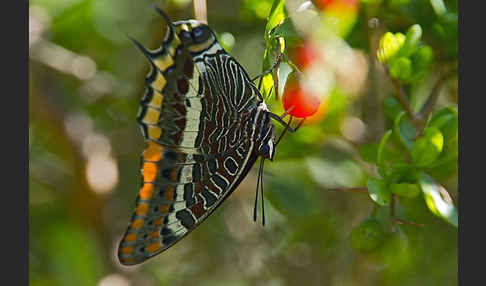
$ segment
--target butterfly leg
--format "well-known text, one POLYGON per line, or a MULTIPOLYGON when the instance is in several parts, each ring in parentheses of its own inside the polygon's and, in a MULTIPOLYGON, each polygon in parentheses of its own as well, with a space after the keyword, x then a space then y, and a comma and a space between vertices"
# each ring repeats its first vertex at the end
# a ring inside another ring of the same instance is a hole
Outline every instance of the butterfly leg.
MULTIPOLYGON (((281 49, 280 43, 281 42, 277 41, 277 57, 273 65, 268 69, 262 73, 253 78, 252 81, 253 82, 258 79, 260 79, 258 86, 259 91, 261 88, 262 80, 264 76, 270 73, 274 72, 275 74, 273 75, 274 83, 274 90, 277 101, 279 97, 278 93, 279 87, 279 68, 281 61, 282 63, 283 55, 281 49)), ((268 96, 272 95, 271 94, 271 90, 269 94, 268 96)))
POLYGON ((260 74, 256 76, 252 79, 250 80, 253 82, 258 79, 260 79, 259 88, 261 85, 261 81, 262 77, 272 72, 279 67, 280 64, 282 60, 283 55, 280 51, 280 49, 278 49, 278 54, 275 63, 268 69, 260 74))
POLYGON ((287 129, 288 129, 289 132, 294 133, 296 130, 290 126, 290 123, 292 119, 292 116, 291 119, 290 118, 289 122, 285 122, 282 117, 274 113, 269 112, 269 116, 274 119, 287 129))

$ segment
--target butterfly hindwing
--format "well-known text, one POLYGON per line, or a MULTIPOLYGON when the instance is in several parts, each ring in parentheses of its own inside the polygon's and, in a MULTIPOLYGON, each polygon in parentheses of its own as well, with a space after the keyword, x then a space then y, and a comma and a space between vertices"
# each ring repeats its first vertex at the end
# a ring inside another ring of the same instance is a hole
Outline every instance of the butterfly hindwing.
POLYGON ((135 42, 148 58, 152 68, 146 79, 147 87, 137 118, 146 139, 146 147, 141 159, 142 185, 136 201, 136 208, 126 232, 120 244, 118 254, 121 263, 125 265, 138 264, 170 247, 191 231, 214 211, 244 178, 257 158, 253 153, 254 147, 244 123, 249 110, 255 107, 257 102, 257 91, 244 70, 219 44, 208 26, 193 20, 171 23, 162 47, 150 52, 135 42))

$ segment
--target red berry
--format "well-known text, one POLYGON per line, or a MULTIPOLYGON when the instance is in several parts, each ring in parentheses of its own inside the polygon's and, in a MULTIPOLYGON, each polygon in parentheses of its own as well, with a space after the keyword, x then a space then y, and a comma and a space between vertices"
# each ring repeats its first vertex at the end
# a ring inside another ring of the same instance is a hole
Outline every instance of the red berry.
POLYGON ((306 40, 303 43, 291 51, 291 58, 294 63, 301 69, 305 69, 307 67, 312 64, 312 62, 318 59, 319 59, 319 54, 316 48, 310 41, 306 40))
POLYGON ((319 109, 320 101, 318 97, 310 92, 302 89, 297 80, 290 74, 285 86, 284 93, 282 97, 282 102, 285 110, 291 115, 298 118, 304 118, 313 115, 319 109))
POLYGON ((358 3, 360 1, 356 0, 312 0, 312 1, 317 8, 321 11, 323 11, 333 5, 343 5, 351 7, 355 7, 358 3))

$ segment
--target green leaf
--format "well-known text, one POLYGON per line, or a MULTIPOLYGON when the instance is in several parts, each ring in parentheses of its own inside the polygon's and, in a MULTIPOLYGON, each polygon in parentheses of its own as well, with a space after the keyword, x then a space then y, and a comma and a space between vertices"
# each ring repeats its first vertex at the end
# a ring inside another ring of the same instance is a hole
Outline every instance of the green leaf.
POLYGON ((399 54, 399 55, 404 57, 408 57, 414 53, 417 49, 422 36, 422 30, 420 26, 421 25, 415 24, 410 27, 406 34, 406 38, 405 41, 400 49, 399 54))
POLYGON ((427 69, 430 65, 433 59, 433 51, 431 47, 426 45, 424 45, 419 47, 417 51, 412 55, 412 59, 414 70, 414 72, 421 72, 427 69))
POLYGON ((275 0, 273 3, 267 22, 265 32, 266 37, 270 37, 270 31, 284 20, 286 17, 285 9, 284 0, 275 0))
POLYGON ((389 204, 391 199, 391 194, 388 189, 384 180, 373 178, 369 178, 367 182, 367 185, 370 197, 377 203, 380 205, 385 206, 389 204))
POLYGON ((417 197, 420 193, 421 192, 420 188, 417 184, 401 183, 395 183, 390 185, 390 191, 393 193, 403 197, 412 198, 417 197))
POLYGON ((455 137, 447 141, 444 147, 444 149, 441 155, 430 167, 436 167, 450 162, 454 160, 457 160, 458 156, 458 136, 455 136, 455 137))
POLYGON ((426 126, 439 128, 444 138, 444 147, 442 153, 434 164, 429 167, 435 167, 452 161, 457 160, 458 152, 458 119, 457 112, 453 109, 449 107, 445 107, 437 111, 432 115, 428 121, 426 126))
POLYGON ((386 178, 387 176, 385 161, 385 155, 384 157, 385 152, 386 144, 390 137, 392 133, 392 130, 388 130, 384 135, 379 144, 377 154, 377 162, 378 168, 380 175, 386 178))
POLYGON ((284 37, 286 41, 297 42, 300 38, 292 22, 291 18, 287 17, 279 24, 274 28, 271 30, 269 35, 271 39, 275 39, 279 37, 284 37))
POLYGON ((410 164, 404 163, 398 163, 394 165, 393 165, 391 169, 391 171, 389 175, 389 180, 390 182, 401 183, 415 183, 417 179, 417 168, 414 166, 410 164))
POLYGON ((424 129, 424 135, 418 139, 414 144, 411 151, 411 156, 414 163, 419 167, 425 167, 433 163, 438 157, 442 151, 444 143, 444 139, 442 134, 438 128, 434 127, 428 127, 424 129))
POLYGON ((403 111, 402 112, 398 114, 394 121, 394 128, 393 130, 395 135, 402 144, 405 147, 409 150, 411 150, 414 143, 413 142, 414 136, 415 138, 416 129, 409 119, 407 118, 406 113, 407 112, 403 111))
POLYGON ((424 197, 426 203, 428 208, 430 209, 432 213, 442 218, 451 224, 456 227, 458 226, 458 215, 457 210, 454 205, 447 192, 442 186, 435 182, 435 180, 425 173, 422 173, 419 179, 419 181, 424 197))
POLYGON ((367 219, 358 226, 352 230, 350 237, 350 241, 353 248, 360 251, 365 252, 373 250, 377 248, 383 244, 385 236, 384 230, 382 226, 376 219, 367 219))
MULTIPOLYGON (((262 86, 260 91, 262 94, 264 98, 265 98, 269 97, 273 87, 274 87, 274 82, 272 73, 269 73, 262 77, 262 86)), ((270 48, 268 45, 265 51, 262 67, 262 71, 265 71, 269 69, 272 65, 270 54, 270 48)))
MULTIPOLYGON (((276 45, 277 38, 271 36, 271 31, 281 23, 286 17, 285 5, 283 0, 274 0, 270 13, 267 19, 267 22, 265 30, 265 35, 266 47, 263 60, 262 71, 266 71, 272 66, 273 62, 271 58, 271 51, 275 49, 276 45)), ((262 78, 262 88, 261 92, 264 97, 268 97, 274 85, 273 75, 269 73, 262 78)))
POLYGON ((390 61, 389 66, 390 74, 395 78, 402 80, 408 80, 412 75, 413 70, 412 66, 412 62, 409 58, 403 57, 399 57, 401 58, 394 59, 390 61))
POLYGON ((388 97, 383 100, 383 110, 385 114, 390 120, 394 120, 399 113, 403 111, 404 111, 402 107, 398 101, 393 97, 388 97))
POLYGON ((433 114, 428 121, 426 125, 428 127, 435 127, 439 128, 447 142, 448 139, 452 139, 457 136, 458 130, 458 117, 457 113, 453 108, 449 107, 444 107, 433 113, 433 114))

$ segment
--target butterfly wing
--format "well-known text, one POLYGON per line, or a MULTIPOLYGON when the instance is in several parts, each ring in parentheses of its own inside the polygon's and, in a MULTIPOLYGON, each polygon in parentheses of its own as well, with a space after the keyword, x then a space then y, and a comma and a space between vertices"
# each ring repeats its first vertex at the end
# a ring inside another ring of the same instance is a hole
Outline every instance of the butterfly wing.
POLYGON ((256 107, 258 92, 243 69, 219 44, 208 26, 193 20, 171 23, 161 49, 148 51, 135 41, 147 57, 152 67, 146 79, 147 87, 137 118, 146 140, 146 147, 141 159, 142 183, 136 202, 136 208, 126 232, 119 245, 118 256, 121 263, 125 265, 138 264, 170 247, 186 235, 211 214, 238 185, 251 168, 256 159, 253 143, 247 132, 246 116, 251 109, 256 107))

